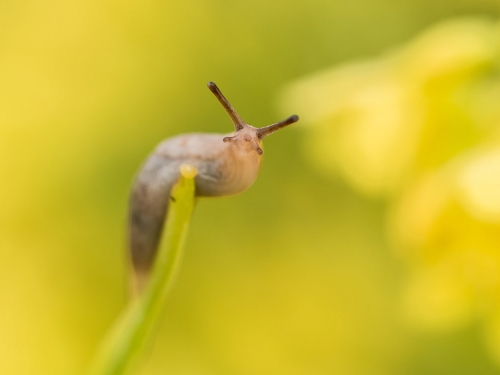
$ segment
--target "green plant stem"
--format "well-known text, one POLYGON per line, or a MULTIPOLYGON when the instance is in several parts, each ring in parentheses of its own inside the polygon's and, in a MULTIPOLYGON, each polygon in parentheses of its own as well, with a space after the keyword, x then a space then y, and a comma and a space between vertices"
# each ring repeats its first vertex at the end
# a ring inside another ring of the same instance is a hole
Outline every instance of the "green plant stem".
POLYGON ((144 352, 157 328, 164 311, 169 288, 174 280, 180 260, 194 203, 194 195, 195 191, 194 178, 187 178, 182 176, 171 192, 171 199, 162 242, 153 269, 149 283, 141 296, 133 300, 103 343, 91 367, 89 375, 120 375, 131 374, 140 363, 144 352))

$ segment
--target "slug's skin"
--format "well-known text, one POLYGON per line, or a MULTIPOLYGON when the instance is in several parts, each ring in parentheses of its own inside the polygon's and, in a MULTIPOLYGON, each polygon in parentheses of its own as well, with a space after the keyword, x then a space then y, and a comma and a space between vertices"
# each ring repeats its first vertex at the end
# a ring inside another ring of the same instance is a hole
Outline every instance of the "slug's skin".
POLYGON ((196 196, 210 197, 231 195, 239 193, 251 186, 257 177, 262 159, 262 138, 299 119, 295 115, 279 123, 263 128, 256 128, 244 123, 212 81, 208 86, 228 112, 235 126, 235 133, 230 135, 199 133, 184 134, 166 140, 159 144, 143 165, 136 178, 131 191, 129 217, 129 240, 130 254, 136 277, 136 287, 142 289, 152 266, 159 244, 170 199, 170 191, 180 175, 179 169, 182 164, 194 166, 198 172, 195 178, 196 196))
POLYGON ((222 196, 236 194, 250 187, 258 175, 262 158, 255 150, 248 150, 222 141, 225 135, 213 134, 195 134, 182 135, 163 141, 149 157, 143 166, 136 179, 132 192, 130 204, 130 243, 132 251, 132 260, 137 272, 142 273, 148 272, 158 245, 169 201, 169 192, 179 177, 179 167, 183 164, 188 164, 197 168, 198 173, 195 178, 196 196, 222 196))

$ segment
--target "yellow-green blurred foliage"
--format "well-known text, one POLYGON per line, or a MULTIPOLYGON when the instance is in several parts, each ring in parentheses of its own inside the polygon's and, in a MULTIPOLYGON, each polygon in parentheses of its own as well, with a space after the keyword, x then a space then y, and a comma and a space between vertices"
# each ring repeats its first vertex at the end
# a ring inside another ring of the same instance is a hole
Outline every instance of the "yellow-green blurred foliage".
POLYGON ((284 107, 296 108, 310 124, 306 152, 323 173, 341 175, 356 189, 369 196, 384 196, 389 204, 389 236, 395 248, 409 260, 409 280, 403 290, 403 313, 415 328, 442 330, 461 327, 472 320, 482 322, 488 348, 500 365, 500 69, 500 24, 484 18, 460 18, 440 23, 428 29, 406 44, 376 59, 348 64, 301 79, 284 91, 284 107))
POLYGON ((181 271, 158 339, 143 374, 299 374, 386 375, 495 374, 498 370, 484 348, 500 353, 500 312, 498 306, 498 133, 500 82, 497 77, 499 26, 483 18, 459 20, 418 33, 441 19, 463 15, 497 16, 497 0, 398 1, 394 0, 224 1, 118 1, 3 0, 0 9, 0 374, 84 374, 98 343, 126 303, 125 221, 128 190, 134 174, 153 147, 165 137, 188 131, 229 132, 231 123, 204 84, 215 80, 246 121, 259 127, 280 120, 275 94, 291 81, 337 63, 380 53, 419 35, 412 42, 382 58, 342 67, 298 82, 299 91, 290 88, 287 115, 298 113, 303 121, 266 139, 265 160, 258 182, 246 193, 229 199, 200 200, 195 212, 181 271), (408 255, 410 267, 391 252, 385 223, 390 208, 393 241, 408 255), (462 323, 475 321, 481 316, 486 339, 462 323), (430 333, 421 327, 455 327, 459 329, 430 333), (388 204, 369 198, 384 194, 388 204), (337 170, 347 181, 329 177, 337 170))

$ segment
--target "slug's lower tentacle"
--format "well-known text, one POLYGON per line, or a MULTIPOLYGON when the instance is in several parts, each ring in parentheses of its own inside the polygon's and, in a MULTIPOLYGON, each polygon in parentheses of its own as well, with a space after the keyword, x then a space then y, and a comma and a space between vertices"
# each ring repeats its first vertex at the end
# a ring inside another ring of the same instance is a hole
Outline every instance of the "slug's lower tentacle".
POLYGON ((180 162, 176 160, 170 160, 164 157, 153 154, 148 159, 137 176, 133 186, 130 198, 130 206, 128 222, 128 236, 129 250, 135 275, 135 288, 138 293, 142 290, 148 278, 157 252, 170 199, 170 192, 179 175, 179 168, 180 162))

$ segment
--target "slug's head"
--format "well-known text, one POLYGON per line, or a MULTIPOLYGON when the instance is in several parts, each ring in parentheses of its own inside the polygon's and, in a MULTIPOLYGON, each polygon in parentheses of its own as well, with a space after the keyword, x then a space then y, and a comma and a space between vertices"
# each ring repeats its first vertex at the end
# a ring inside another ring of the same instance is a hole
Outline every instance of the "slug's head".
POLYGON ((235 128, 234 136, 222 138, 224 142, 233 144, 241 150, 249 152, 255 151, 259 155, 263 155, 262 144, 262 139, 284 127, 298 121, 299 119, 298 115, 293 115, 282 121, 262 128, 256 128, 245 123, 240 117, 218 88, 215 83, 209 81, 208 87, 214 94, 230 116, 235 128))

